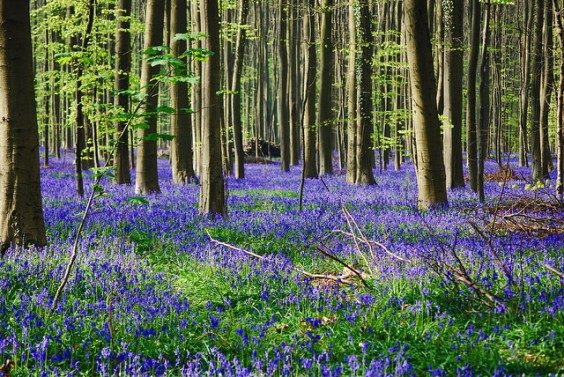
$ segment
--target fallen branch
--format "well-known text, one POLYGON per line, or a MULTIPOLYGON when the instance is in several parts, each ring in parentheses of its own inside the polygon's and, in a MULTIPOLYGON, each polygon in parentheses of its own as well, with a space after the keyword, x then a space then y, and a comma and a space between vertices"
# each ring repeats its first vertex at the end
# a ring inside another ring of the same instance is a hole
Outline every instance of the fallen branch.
POLYGON ((544 264, 544 267, 551 272, 557 276, 561 279, 564 280, 564 273, 563 273, 547 264, 544 264))
MULTIPOLYGON (((320 274, 312 273, 296 267, 292 265, 292 269, 308 278, 315 279, 325 279, 334 281, 343 284, 353 284, 353 282, 349 280, 350 274, 337 275, 325 274, 320 274)), ((225 248, 244 253, 249 256, 261 260, 266 260, 266 257, 244 249, 224 242, 218 240, 213 238, 206 228, 206 233, 212 243, 216 245, 225 247, 225 248)), ((370 288, 360 274, 359 276, 366 287, 370 288)), ((359 273, 347 265, 346 267, 354 273, 359 273)), ((331 259, 335 258, 333 255, 331 259)))

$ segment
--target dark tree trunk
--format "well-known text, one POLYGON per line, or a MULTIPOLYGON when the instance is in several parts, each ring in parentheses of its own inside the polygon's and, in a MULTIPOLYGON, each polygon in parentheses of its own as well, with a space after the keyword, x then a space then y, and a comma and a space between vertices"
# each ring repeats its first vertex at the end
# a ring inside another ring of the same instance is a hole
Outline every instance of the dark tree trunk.
POLYGON ((479 52, 481 9, 481 4, 479 0, 470 0, 471 4, 471 22, 472 26, 471 30, 469 60, 467 82, 467 132, 467 159, 469 179, 469 183, 471 188, 474 192, 478 192, 478 144, 476 114, 476 87, 479 52))
MULTIPOLYGON (((131 0, 120 0, 118 4, 118 21, 116 33, 116 50, 115 77, 114 86, 116 93, 114 100, 115 106, 125 113, 129 113, 129 97, 126 92, 129 88, 129 76, 131 68, 131 44, 130 23, 129 18, 131 14, 131 0)), ((127 120, 116 121, 117 143, 114 160, 115 176, 116 183, 121 184, 131 184, 130 170, 129 151, 128 130, 126 130, 127 120)))
POLYGON ((427 8, 425 2, 418 0, 405 0, 405 20, 408 64, 409 62, 413 109, 413 115, 417 148, 417 164, 418 204, 420 208, 428 208, 447 203, 447 198, 441 136, 435 92, 436 88, 433 69, 432 49, 427 19, 427 8))
POLYGON ((39 140, 34 85, 29 1, 5 0, 0 5, 0 95, 2 99, 0 103, 0 254, 4 253, 9 246, 15 244, 34 244, 42 247, 47 244, 41 197, 39 157, 39 140))

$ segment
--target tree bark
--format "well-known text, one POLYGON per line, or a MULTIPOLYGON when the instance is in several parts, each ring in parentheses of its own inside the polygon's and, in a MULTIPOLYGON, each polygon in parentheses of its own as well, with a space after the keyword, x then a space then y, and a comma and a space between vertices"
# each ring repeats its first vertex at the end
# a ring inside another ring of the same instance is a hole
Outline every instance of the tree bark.
POLYGON ((40 187, 39 142, 35 97, 29 1, 5 0, 0 4, 0 251, 2 255, 11 244, 32 244, 43 246, 47 244, 44 222, 40 187))
POLYGON ((221 155, 221 128, 220 119, 222 111, 222 98, 217 94, 220 90, 220 73, 221 68, 220 53, 220 40, 219 36, 220 28, 219 5, 218 0, 206 0, 201 2, 202 22, 202 31, 206 36, 207 49, 214 53, 203 63, 202 92, 202 135, 201 180, 199 212, 204 215, 217 215, 226 216, 227 212, 225 200, 221 155))
MULTIPOLYGON (((114 105, 125 113, 129 113, 129 97, 126 92, 129 88, 129 76, 131 68, 131 44, 130 23, 129 18, 131 15, 131 0, 120 0, 118 4, 117 13, 118 20, 116 34, 116 54, 114 87, 116 91, 116 95, 114 98, 114 105)), ((128 132, 125 130, 127 121, 124 119, 116 122, 117 144, 114 160, 115 176, 116 183, 121 184, 131 184, 129 154, 128 132)))
POLYGON ((464 187, 463 163, 462 158, 462 108, 463 86, 463 0, 450 0, 451 8, 444 13, 445 42, 444 47, 444 116, 448 122, 444 127, 444 153, 447 188, 453 188, 464 187))
POLYGON ((544 0, 536 0, 534 7, 533 35, 532 74, 531 82, 532 114, 532 119, 531 136, 532 146, 531 150, 532 154, 532 181, 538 181, 543 180, 541 142, 540 136, 541 128, 541 104, 540 100, 541 86, 541 79, 544 67, 543 46, 543 40, 542 36, 544 8, 544 0))
MULTIPOLYGON (((141 194, 159 193, 160 189, 158 176, 157 157, 157 142, 154 137, 157 132, 157 115, 155 112, 158 106, 159 89, 159 85, 152 80, 159 74, 160 66, 153 66, 146 60, 142 62, 141 83, 141 88, 146 96, 144 109, 145 113, 145 121, 146 127, 139 130, 138 134, 140 139, 137 150, 136 177, 136 193, 141 194)), ((162 45, 163 41, 164 11, 164 0, 148 0, 146 7, 146 14, 144 40, 144 51, 154 47, 162 45)))
POLYGON ((280 82, 278 88, 278 116, 281 157, 281 170, 285 172, 289 171, 290 161, 290 133, 289 114, 288 91, 288 73, 287 32, 288 4, 286 0, 279 0, 279 23, 278 46, 278 53, 280 82))
POLYGON ((317 115, 317 119, 316 123, 318 127, 319 141, 319 171, 320 175, 329 175, 333 174, 333 164, 332 160, 333 146, 333 117, 332 104, 333 64, 332 22, 333 24, 332 16, 334 0, 324 0, 322 7, 321 26, 321 33, 320 38, 321 42, 320 51, 320 62, 319 93, 317 115))
MULTIPOLYGON (((171 101, 171 105, 175 110, 171 120, 171 127, 174 138, 171 144, 171 156, 172 174, 173 182, 179 184, 186 184, 194 182, 196 179, 193 167, 192 131, 191 118, 189 112, 189 107, 188 88, 187 83, 180 81, 172 84, 170 89, 171 101)), ((187 32, 187 2, 184 0, 171 0, 170 34, 171 44, 171 53, 178 58, 187 66, 188 62, 186 57, 181 57, 185 52, 187 48, 186 40, 182 39, 175 39, 175 35, 187 32)))
POLYGON ((405 0, 405 19, 407 50, 408 63, 410 68, 410 75, 413 109, 413 117, 417 147, 418 206, 423 209, 447 203, 447 198, 441 136, 435 92, 436 88, 433 70, 433 60, 428 23, 426 2, 418 0, 405 0))
POLYGON ((489 45, 491 33, 490 30, 490 0, 486 0, 484 10, 485 16, 484 27, 482 39, 482 53, 480 69, 480 73, 481 79, 479 88, 480 98, 478 130, 478 161, 477 184, 478 195, 481 202, 485 201, 484 184, 484 171, 485 161, 488 155, 488 142, 490 119, 490 58, 489 45))
POLYGON ((564 198, 564 14, 563 5, 561 0, 554 0, 554 17, 555 17, 560 45, 560 65, 559 69, 560 79, 558 87, 557 100, 557 144, 557 169, 556 192, 561 202, 564 198))
POLYGON ((471 4, 471 21, 472 25, 471 30, 469 60, 467 82, 467 121, 467 158, 469 181, 470 187, 474 192, 478 192, 478 144, 476 114, 476 88, 479 51, 481 10, 481 4, 479 0, 470 0, 471 4))
POLYGON ((302 127, 305 128, 304 136, 305 160, 303 163, 306 178, 318 178, 318 172, 316 160, 316 138, 317 134, 315 120, 316 71, 317 73, 316 60, 315 29, 315 0, 308 0, 309 2, 306 15, 304 17, 305 48, 307 52, 306 57, 305 70, 305 96, 307 97, 305 105, 304 118, 302 127))

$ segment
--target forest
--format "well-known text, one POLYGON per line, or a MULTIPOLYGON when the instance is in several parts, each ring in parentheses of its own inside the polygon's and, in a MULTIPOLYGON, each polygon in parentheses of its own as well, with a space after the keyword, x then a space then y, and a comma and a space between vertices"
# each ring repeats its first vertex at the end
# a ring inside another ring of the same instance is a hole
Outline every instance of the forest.
POLYGON ((0 0, 0 377, 59 376, 451 376, 562 375, 564 369, 564 0, 0 0))

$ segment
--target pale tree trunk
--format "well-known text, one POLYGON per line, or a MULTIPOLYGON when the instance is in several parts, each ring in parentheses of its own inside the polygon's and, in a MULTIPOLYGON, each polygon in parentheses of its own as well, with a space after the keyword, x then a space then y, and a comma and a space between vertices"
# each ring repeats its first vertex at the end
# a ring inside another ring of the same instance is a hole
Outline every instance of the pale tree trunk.
POLYGON ((544 49, 543 57, 544 61, 541 94, 540 142, 541 146, 541 169, 543 178, 549 179, 549 171, 552 167, 552 163, 549 138, 549 119, 550 105, 554 83, 554 72, 553 29, 554 25, 553 18, 553 5, 551 0, 545 0, 544 7, 543 45, 544 49))
POLYGON ((447 188, 464 187, 462 152, 462 108, 463 84, 463 0, 450 0, 451 8, 444 13, 445 42, 444 47, 444 115, 447 122, 444 128, 444 153, 447 188))
MULTIPOLYGON (((191 92, 191 105, 193 113, 191 115, 193 131, 193 165, 196 174, 200 174, 201 168, 200 160, 201 154, 201 84, 201 80, 200 83, 192 85, 191 92)), ((199 9, 196 1, 191 1, 191 19, 192 27, 191 29, 193 33, 200 32, 201 29, 200 24, 199 9)), ((192 58, 192 63, 194 75, 201 78, 202 68, 202 63, 192 58)), ((195 48, 199 48, 201 45, 200 41, 196 40, 191 47, 195 48)))
MULTIPOLYGON (((129 97, 126 92, 129 88, 129 76, 131 68, 131 44, 130 23, 129 18, 131 14, 131 0, 120 0, 118 4, 117 13, 118 20, 116 34, 116 49, 115 53, 116 57, 114 87, 116 91, 116 95, 114 98, 114 105, 126 113, 130 111, 129 106, 129 97)), ((115 178, 117 184, 131 184, 130 170, 128 133, 126 129, 127 120, 121 120, 116 122, 117 144, 114 160, 115 178)))
POLYGON ((244 170, 243 129, 241 114, 241 83, 242 69, 245 50, 245 42, 246 34, 244 26, 246 22, 249 11, 249 0, 241 0, 241 8, 238 21, 239 27, 236 43, 236 49, 233 66, 232 81, 231 89, 233 94, 232 97, 231 110, 234 139, 234 149, 235 153, 234 160, 234 168, 235 178, 241 179, 245 177, 244 170))
POLYGON ((301 103, 298 63, 300 54, 299 43, 297 8, 298 8, 298 0, 288 0, 290 7, 290 19, 288 35, 289 36, 288 45, 288 56, 289 68, 288 89, 289 107, 290 113, 289 117, 290 127, 290 164, 294 166, 299 164, 300 156, 300 124, 301 112, 299 104, 301 103))
POLYGON ((199 210, 202 215, 219 215, 226 216, 227 212, 225 200, 224 183, 222 168, 221 135, 221 128, 222 98, 217 94, 220 89, 220 77, 221 63, 219 51, 220 47, 220 21, 218 0, 206 0, 201 2, 202 21, 201 30, 206 36, 206 48, 215 54, 203 63, 202 89, 202 142, 200 199, 199 210))
POLYGON ((356 76, 356 29, 355 6, 355 0, 349 0, 348 19, 348 28, 349 36, 346 81, 347 113, 347 139, 346 178, 347 183, 356 183, 357 168, 356 151, 357 127, 356 117, 357 103, 356 76))
POLYGON ((541 144, 540 136, 541 128, 540 124, 541 120, 541 106, 540 99, 541 79, 543 72, 544 60, 543 53, 542 36, 544 8, 544 0, 535 0, 534 11, 533 45, 531 90, 532 104, 532 119, 531 136, 532 146, 531 150, 532 154, 532 180, 537 181, 542 180, 543 176, 542 167, 541 144))
POLYGON ((412 95, 414 125, 417 147, 417 160, 418 206, 423 209, 447 203, 444 165, 442 153, 440 129, 437 106, 435 95, 436 87, 433 70, 433 64, 432 49, 428 24, 426 3, 419 0, 405 0, 405 19, 407 50, 408 63, 410 68, 410 76, 412 95))
POLYGON ((554 15, 556 22, 560 44, 560 65, 559 70, 560 78, 557 96, 557 141, 557 172, 556 191, 561 201, 564 199, 564 10, 564 6, 562 0, 554 0, 554 15))
POLYGON ((469 185, 474 192, 478 192, 478 143, 476 113, 476 87, 479 52, 481 9, 481 4, 479 0, 471 0, 471 30, 469 60, 467 80, 467 118, 466 122, 467 126, 467 158, 469 181, 469 185))
POLYGON ((305 127, 304 137, 305 161, 303 161, 303 166, 306 178, 318 178, 318 173, 316 159, 316 138, 317 134, 316 130, 315 119, 316 69, 315 21, 315 0, 309 0, 307 11, 307 15, 304 16, 304 32, 307 38, 304 37, 306 54, 306 60, 304 72, 305 82, 305 96, 307 97, 305 104, 304 118, 302 127, 305 127))
MULTIPOLYGON (((171 127, 174 138, 171 144, 171 156, 172 174, 173 182, 180 184, 185 184, 194 182, 196 177, 194 172, 193 165, 192 132, 191 118, 188 112, 189 105, 188 90, 188 85, 184 82, 180 81, 172 84, 170 89, 171 105, 175 110, 171 120, 171 127)), ((175 35, 187 32, 187 2, 184 0, 171 0, 170 25, 171 53, 178 58, 180 58, 184 64, 188 64, 186 57, 180 57, 187 50, 187 44, 185 39, 175 39, 175 35)))
POLYGON ((286 0, 279 0, 279 18, 278 52, 280 79, 278 87, 278 116, 281 156, 281 170, 285 172, 289 171, 290 159, 290 132, 288 94, 288 65, 287 42, 287 29, 288 5, 286 0))
MULTIPOLYGON (((154 112, 158 106, 159 89, 159 85, 152 80, 159 74, 160 66, 153 66, 147 61, 142 61, 141 84, 141 88, 146 96, 144 110, 148 115, 145 116, 146 127, 139 130, 138 135, 140 139, 137 150, 136 177, 136 193, 141 194, 158 193, 160 190, 158 177, 157 156, 157 141, 153 138, 157 131, 157 116, 154 112)), ((144 50, 154 47, 162 45, 163 41, 164 7, 164 0, 148 0, 146 7, 146 14, 144 40, 144 50)))
POLYGON ((530 69, 531 61, 530 57, 531 41, 530 31, 533 17, 533 4, 529 4, 529 0, 523 0, 524 10, 523 8, 524 19, 521 33, 521 41, 520 62, 521 66, 520 75, 521 73, 520 81, 519 112, 520 116, 519 121, 519 162, 520 166, 528 166, 528 136, 527 125, 528 119, 529 97, 530 69))
POLYGON ((44 222, 40 187, 39 142, 34 86, 29 1, 4 0, 0 6, 0 251, 2 255, 11 244, 32 244, 43 246, 47 244, 44 222))
POLYGON ((484 186, 484 168, 488 153, 488 141, 490 118, 490 54, 489 50, 490 34, 490 14, 491 9, 490 0, 486 1, 484 9, 485 17, 483 34, 482 39, 482 54, 480 70, 481 79, 479 88, 480 98, 478 130, 478 161, 477 184, 477 188, 479 199, 482 203, 485 199, 484 186))
POLYGON ((321 19, 321 35, 319 81, 319 94, 317 114, 317 124, 319 132, 319 163, 320 175, 328 175, 333 174, 332 151, 333 153, 333 116, 331 96, 332 92, 333 76, 333 56, 332 33, 332 24, 333 0, 324 0, 321 19))

